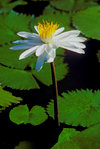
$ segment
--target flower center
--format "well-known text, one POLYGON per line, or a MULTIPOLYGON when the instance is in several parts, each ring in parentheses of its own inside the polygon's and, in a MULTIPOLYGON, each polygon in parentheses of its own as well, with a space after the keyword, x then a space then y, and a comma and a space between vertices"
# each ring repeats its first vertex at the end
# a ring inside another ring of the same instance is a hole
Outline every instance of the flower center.
POLYGON ((38 24, 38 28, 41 39, 43 42, 48 43, 52 40, 52 37, 56 30, 59 26, 57 24, 53 24, 53 22, 50 23, 46 21, 46 24, 43 20, 43 24, 39 23, 38 24))

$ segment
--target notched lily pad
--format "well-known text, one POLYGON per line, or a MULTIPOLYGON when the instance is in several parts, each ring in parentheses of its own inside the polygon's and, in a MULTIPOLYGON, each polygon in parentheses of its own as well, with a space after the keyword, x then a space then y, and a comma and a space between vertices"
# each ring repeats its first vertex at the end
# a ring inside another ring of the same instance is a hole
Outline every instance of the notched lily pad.
MULTIPOLYGON (((64 97, 60 97, 59 95, 59 108, 60 122, 70 125, 74 126, 78 126, 79 125, 84 127, 88 127, 97 123, 100 122, 100 92, 99 90, 94 92, 94 93, 90 90, 80 90, 82 91, 76 90, 78 91, 69 92, 68 94, 64 93, 61 95, 64 97)), ((47 111, 50 116, 54 118, 54 104, 52 100, 47 107, 47 111)))
MULTIPOLYGON (((9 47, 8 46, 2 49, 1 47, 0 51, 1 55, 0 56, 0 61, 2 65, 0 65, 0 82, 3 83, 1 84, 15 89, 19 89, 23 90, 28 89, 26 90, 32 89, 36 89, 40 88, 36 80, 37 79, 42 83, 48 86, 52 84, 52 80, 50 64, 44 64, 43 69, 38 72, 35 70, 36 60, 36 56, 31 56, 26 59, 21 61, 21 59, 19 62, 18 58, 21 52, 22 51, 13 51, 9 49, 5 49, 9 47), (30 68, 28 71, 28 67, 30 68), (8 53, 8 58, 7 56, 8 53)), ((63 79, 67 74, 68 72, 68 68, 67 64, 63 62, 64 60, 64 50, 62 49, 57 49, 57 56, 55 59, 55 63, 57 78, 58 81, 63 79)))
POLYGON ((30 24, 33 20, 33 17, 32 16, 28 16, 23 14, 19 14, 13 11, 9 12, 10 13, 0 15, 0 31, 2 39, 1 37, 0 40, 0 45, 8 44, 13 41, 19 39, 21 39, 15 34, 18 32, 23 31, 30 32, 31 30, 30 24))
POLYGON ((23 100, 19 97, 16 97, 11 94, 10 92, 6 91, 0 86, 0 106, 3 108, 0 108, 2 111, 4 107, 5 108, 8 107, 12 104, 15 103, 16 104, 20 102, 21 101, 23 100))
POLYGON ((74 15, 73 20, 73 25, 79 30, 86 36, 90 38, 100 40, 100 19, 97 18, 100 18, 100 6, 94 6, 96 7, 91 7, 85 10, 79 12, 74 15))

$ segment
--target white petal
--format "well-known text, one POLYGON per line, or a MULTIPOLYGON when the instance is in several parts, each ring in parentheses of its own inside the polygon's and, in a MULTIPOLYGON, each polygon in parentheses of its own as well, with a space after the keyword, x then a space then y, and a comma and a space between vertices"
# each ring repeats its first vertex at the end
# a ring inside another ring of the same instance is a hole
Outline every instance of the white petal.
POLYGON ((47 46, 48 45, 44 44, 40 46, 36 51, 36 56, 39 56, 43 53, 47 46))
POLYGON ((39 37, 38 39, 26 40, 18 40, 13 42, 13 44, 26 44, 35 46, 36 45, 41 45, 42 43, 41 39, 39 37))
POLYGON ((82 37, 74 37, 72 36, 74 35, 70 36, 66 38, 61 39, 60 41, 65 42, 65 41, 68 42, 83 42, 87 40, 86 38, 82 37))
POLYGON ((67 42, 64 44, 66 45, 73 46, 77 48, 86 48, 85 44, 78 42, 68 42, 68 44, 66 44, 67 42))
POLYGON ((54 49, 50 49, 52 50, 48 53, 47 63, 49 63, 53 62, 55 57, 56 57, 56 49, 52 48, 54 49))
POLYGON ((54 58, 50 57, 49 58, 48 56, 47 63, 50 63, 54 61, 54 58))
POLYGON ((76 47, 84 49, 82 48, 86 48, 86 45, 82 43, 78 42, 72 42, 76 47))
POLYGON ((60 45, 59 46, 59 47, 72 51, 77 53, 84 54, 86 52, 80 48, 76 48, 76 47, 72 45, 70 46, 62 44, 60 45))
POLYGON ((31 43, 32 40, 19 40, 11 42, 14 44, 26 44, 24 43, 28 44, 26 43, 31 43))
POLYGON ((54 58, 55 58, 56 54, 56 49, 54 48, 52 48, 50 52, 47 54, 50 56, 54 58))
POLYGON ((33 46, 28 44, 25 44, 21 45, 17 45, 9 48, 12 50, 22 50, 27 49, 32 47, 33 46))
POLYGON ((67 39, 70 41, 81 42, 85 42, 87 39, 83 37, 74 37, 76 38, 72 37, 67 39))
POLYGON ((64 27, 61 28, 57 29, 54 34, 54 36, 60 34, 62 31, 63 33, 64 27))
POLYGON ((83 42, 87 40, 87 38, 81 37, 76 37, 81 41, 79 42, 83 42))
POLYGON ((38 26, 34 26, 34 27, 38 34, 39 34, 38 26))
POLYGON ((43 54, 38 57, 36 64, 36 70, 39 71, 42 67, 45 60, 46 62, 47 57, 47 53, 45 51, 43 54))
POLYGON ((38 38, 40 36, 38 34, 25 32, 18 32, 17 35, 19 35, 19 36, 31 39, 38 38))
POLYGON ((19 60, 23 59, 29 56, 34 53, 39 46, 34 46, 36 47, 33 47, 27 50, 20 55, 19 60))
POLYGON ((80 33, 80 31, 78 30, 70 30, 72 31, 68 31, 60 34, 56 36, 55 35, 55 40, 59 40, 63 38, 67 38, 67 37, 72 35, 73 36, 75 37, 79 35, 80 33))

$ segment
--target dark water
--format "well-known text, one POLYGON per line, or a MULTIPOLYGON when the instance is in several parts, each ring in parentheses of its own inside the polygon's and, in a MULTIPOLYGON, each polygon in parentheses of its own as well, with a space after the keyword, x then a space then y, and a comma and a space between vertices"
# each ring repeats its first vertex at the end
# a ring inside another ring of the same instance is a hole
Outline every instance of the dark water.
MULTIPOLYGON (((58 82, 58 84, 59 94, 60 94, 65 91, 69 90, 84 89, 90 89, 95 90, 100 89, 100 85, 99 78, 100 74, 99 71, 100 65, 98 62, 96 55, 98 49, 100 49, 100 42, 99 42, 95 40, 89 40, 86 44, 86 53, 85 55, 81 55, 73 52, 67 51, 65 52, 66 54, 65 62, 67 62, 69 67, 69 73, 64 80, 58 82)), ((45 122, 39 126, 35 126, 35 127, 29 124, 25 125, 19 125, 19 126, 10 122, 9 117, 9 112, 10 110, 14 105, 12 107, 8 108, 2 113, 0 115, 0 149, 14 149, 15 144, 17 146, 20 141, 24 141, 25 140, 33 142, 34 145, 36 149, 41 149, 39 148, 48 149, 56 143, 58 134, 60 133, 64 126, 65 127, 72 127, 70 126, 63 125, 62 123, 57 135, 55 127, 55 122, 50 118, 45 122)), ((5 89, 10 91, 14 94, 13 95, 22 97, 24 99, 22 103, 23 104, 27 103, 30 109, 33 105, 37 105, 46 106, 52 97, 52 86, 48 87, 44 86, 45 85, 40 84, 41 88, 40 90, 20 91, 11 89, 6 87, 5 89)), ((31 2, 30 2, 28 6, 20 6, 15 8, 16 11, 21 12, 27 13, 34 14, 37 16, 43 12, 43 8, 48 4, 48 2, 44 2, 43 6, 39 4, 38 3, 39 11, 37 11, 37 2, 34 3, 34 8, 32 7, 31 2)), ((81 127, 76 127, 77 130, 83 130, 83 128, 81 127)))

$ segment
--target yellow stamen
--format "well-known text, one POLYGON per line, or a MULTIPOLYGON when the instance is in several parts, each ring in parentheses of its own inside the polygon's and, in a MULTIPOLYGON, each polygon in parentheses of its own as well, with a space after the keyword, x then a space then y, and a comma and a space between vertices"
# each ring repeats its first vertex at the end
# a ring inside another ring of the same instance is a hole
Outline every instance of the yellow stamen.
POLYGON ((53 24, 53 22, 50 23, 46 21, 46 24, 44 20, 42 25, 39 21, 38 26, 38 28, 41 39, 43 40, 47 38, 51 38, 53 34, 54 34, 56 30, 59 26, 57 24, 53 24))

